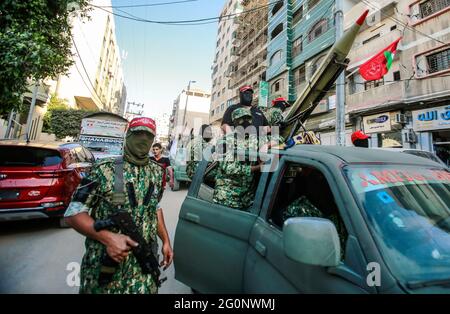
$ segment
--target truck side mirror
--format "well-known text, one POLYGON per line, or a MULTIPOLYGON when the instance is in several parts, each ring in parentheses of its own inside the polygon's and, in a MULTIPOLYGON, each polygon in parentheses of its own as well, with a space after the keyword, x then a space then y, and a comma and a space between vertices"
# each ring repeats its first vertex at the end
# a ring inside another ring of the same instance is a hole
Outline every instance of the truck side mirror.
POLYGON ((284 251, 287 256, 293 260, 305 264, 317 266, 333 267, 339 265, 340 261, 340 245, 338 233, 333 223, 328 219, 308 217, 292 218, 285 221, 283 229, 283 239, 284 251))

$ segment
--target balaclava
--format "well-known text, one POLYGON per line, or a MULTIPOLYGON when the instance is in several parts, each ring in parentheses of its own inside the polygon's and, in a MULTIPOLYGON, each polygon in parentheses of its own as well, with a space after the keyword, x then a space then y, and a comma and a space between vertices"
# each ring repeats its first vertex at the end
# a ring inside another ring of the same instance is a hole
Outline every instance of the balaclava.
POLYGON ((147 165, 149 162, 149 154, 156 132, 156 125, 153 119, 149 118, 141 117, 143 118, 136 118, 131 121, 126 136, 124 151, 124 159, 133 164, 139 166, 147 165))
POLYGON ((253 95, 253 90, 251 86, 244 86, 242 87, 241 87, 239 91, 240 91, 239 95, 240 99, 240 103, 241 105, 250 107, 252 105, 253 95))

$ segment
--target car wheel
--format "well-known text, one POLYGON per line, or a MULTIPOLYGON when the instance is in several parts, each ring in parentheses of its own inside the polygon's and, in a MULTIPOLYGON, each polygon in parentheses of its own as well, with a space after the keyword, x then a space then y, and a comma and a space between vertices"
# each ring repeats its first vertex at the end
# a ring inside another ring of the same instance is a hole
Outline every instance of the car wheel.
POLYGON ((62 228, 70 228, 70 227, 66 222, 64 218, 64 217, 60 218, 59 219, 59 227, 62 228))
POLYGON ((172 191, 178 191, 180 188, 180 181, 179 181, 176 179, 174 179, 173 188, 172 186, 172 191))

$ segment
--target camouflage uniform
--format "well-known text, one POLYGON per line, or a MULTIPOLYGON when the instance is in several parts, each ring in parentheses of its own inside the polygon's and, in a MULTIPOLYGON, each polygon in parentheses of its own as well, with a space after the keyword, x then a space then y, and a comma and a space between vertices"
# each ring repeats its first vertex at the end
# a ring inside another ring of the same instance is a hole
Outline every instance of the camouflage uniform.
MULTIPOLYGON (((98 281, 102 256, 107 253, 104 245, 90 238, 86 238, 85 245, 86 251, 82 261, 81 270, 81 282, 80 293, 133 293, 152 294, 157 293, 158 288, 151 276, 143 274, 139 265, 133 254, 129 255, 117 268, 110 283, 102 287, 98 285, 98 281)), ((133 183, 137 204, 134 209, 130 206, 129 197, 125 196, 125 203, 123 209, 131 214, 136 224, 140 226, 143 237, 149 242, 157 243, 157 212, 163 189, 162 185, 163 167, 152 161, 146 166, 137 166, 124 160, 124 186, 128 182, 133 183), (154 186, 153 193, 147 207, 142 203, 151 182, 154 186)), ((113 159, 107 159, 95 165, 88 177, 83 180, 82 184, 86 182, 93 182, 92 187, 88 192, 87 198, 83 201, 71 201, 65 215, 67 217, 75 215, 81 212, 88 212, 95 220, 107 218, 114 210, 109 204, 112 200, 113 190, 115 178, 114 174, 115 166, 113 159)))
MULTIPOLYGON (((204 140, 200 135, 189 142, 187 146, 187 150, 190 154, 189 159, 187 162, 186 171, 188 177, 192 180, 195 173, 200 162, 203 158, 203 152, 205 148, 210 144, 204 140)), ((212 170, 208 176, 209 177, 215 177, 215 170, 212 170)))
MULTIPOLYGON (((254 198, 253 184, 254 176, 251 170, 251 166, 257 163, 249 158, 250 152, 256 152, 258 147, 258 139, 256 134, 251 134, 244 138, 235 131, 219 139, 217 143, 216 152, 222 152, 224 146, 227 150, 221 155, 217 155, 218 161, 216 183, 213 196, 213 201, 222 205, 238 209, 246 209, 251 206, 254 198), (241 156, 235 154, 236 149, 241 156), (246 157, 243 161, 242 155, 246 157)), ((233 111, 233 120, 245 116, 251 117, 251 113, 249 109, 243 108, 238 108, 233 111)))
POLYGON ((347 232, 344 223, 340 217, 338 213, 336 213, 326 216, 315 206, 310 202, 306 196, 301 196, 301 197, 292 202, 287 208, 283 214, 284 221, 290 218, 299 217, 312 217, 325 218, 331 220, 335 226, 337 230, 339 236, 341 248, 341 259, 343 256, 345 246, 345 242, 347 238, 347 232))
POLYGON ((283 113, 283 112, 280 108, 272 107, 267 109, 266 110, 264 113, 268 121, 270 126, 280 126, 282 121, 284 120, 283 113))

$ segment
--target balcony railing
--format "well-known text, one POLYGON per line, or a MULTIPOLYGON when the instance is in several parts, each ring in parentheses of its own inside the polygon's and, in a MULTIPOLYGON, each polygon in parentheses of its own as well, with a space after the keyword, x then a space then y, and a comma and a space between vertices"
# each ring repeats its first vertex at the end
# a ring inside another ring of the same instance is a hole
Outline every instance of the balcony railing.
POLYGON ((403 87, 402 82, 395 82, 373 88, 353 94, 347 94, 346 100, 347 108, 347 112, 352 112, 372 108, 393 102, 403 99, 403 87))

